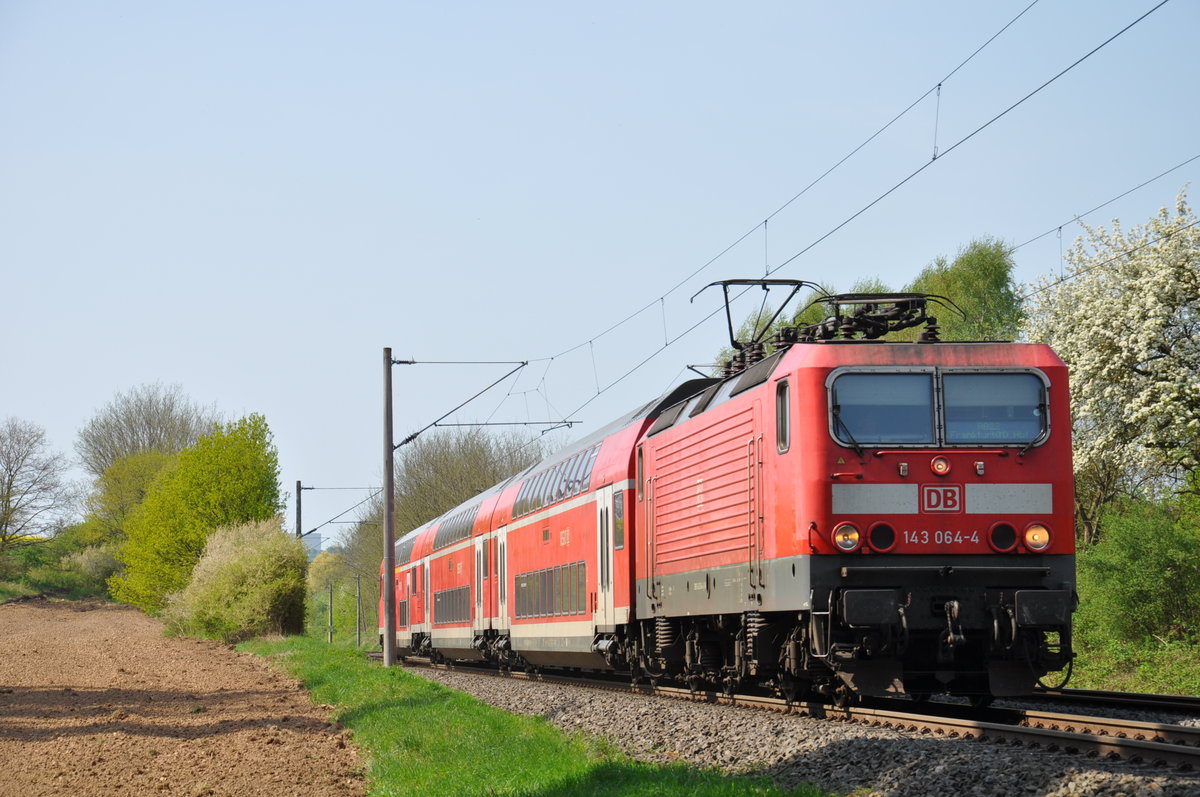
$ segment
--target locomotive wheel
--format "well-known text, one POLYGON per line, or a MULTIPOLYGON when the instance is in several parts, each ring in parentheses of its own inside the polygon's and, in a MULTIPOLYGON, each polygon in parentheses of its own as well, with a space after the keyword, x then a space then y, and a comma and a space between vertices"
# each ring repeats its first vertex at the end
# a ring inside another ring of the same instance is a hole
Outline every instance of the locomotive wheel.
POLYGON ((834 691, 831 697, 833 705, 838 708, 847 708, 854 700, 854 694, 850 688, 843 684, 837 687, 834 691))
POLYGON ((969 697, 969 703, 972 708, 977 709, 985 708, 991 705, 994 700, 994 696, 987 694, 977 694, 969 697))

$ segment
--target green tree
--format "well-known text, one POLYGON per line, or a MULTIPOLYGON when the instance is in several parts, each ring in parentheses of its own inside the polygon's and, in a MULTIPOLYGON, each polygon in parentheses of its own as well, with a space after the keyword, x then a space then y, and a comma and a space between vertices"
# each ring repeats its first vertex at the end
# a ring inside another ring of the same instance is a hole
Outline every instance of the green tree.
POLYGON ((308 567, 308 588, 310 592, 317 592, 325 590, 332 584, 337 584, 355 576, 347 565, 345 555, 339 552, 331 551, 322 551, 314 559, 308 567))
POLYGON ((278 458, 266 420, 260 415, 252 415, 229 424, 220 425, 211 433, 200 437, 194 446, 181 452, 175 464, 163 470, 148 489, 145 498, 126 520, 126 541, 118 555, 126 570, 109 581, 115 598, 154 613, 162 609, 166 596, 185 587, 210 535, 217 527, 270 519, 282 508, 278 480, 278 458))
POLYGON ((930 312, 937 316, 943 340, 1011 340, 1017 338, 1024 315, 1022 301, 1013 278, 1014 262, 1010 246, 994 237, 976 238, 960 249, 952 262, 941 255, 920 272, 904 291, 934 294, 949 298, 965 312, 965 320, 949 309, 930 312))
POLYGON ((125 538, 125 525, 132 512, 141 504, 157 476, 176 462, 177 455, 154 449, 145 449, 119 458, 109 465, 95 483, 93 491, 86 500, 87 512, 83 526, 78 532, 81 542, 93 545, 121 543, 125 538))

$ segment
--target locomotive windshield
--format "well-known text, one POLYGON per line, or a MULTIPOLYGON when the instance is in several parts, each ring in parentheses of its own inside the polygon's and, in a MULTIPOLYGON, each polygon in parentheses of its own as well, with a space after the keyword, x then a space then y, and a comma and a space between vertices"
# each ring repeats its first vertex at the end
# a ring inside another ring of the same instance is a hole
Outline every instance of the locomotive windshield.
POLYGON ((858 448, 865 444, 916 445, 940 445, 1033 444, 1046 433, 1046 391, 1043 381, 1035 374, 1024 372, 977 372, 931 371, 913 372, 849 371, 838 374, 830 386, 831 431, 838 442, 858 448))
POLYGON ((949 444, 992 443, 1028 443, 1039 438, 1045 429, 1045 391, 1042 382, 1035 375, 1026 373, 975 373, 957 374, 945 373, 942 378, 945 413, 945 440, 949 444))
POLYGON ((845 373, 836 379, 833 386, 833 407, 835 436, 851 444, 899 443, 934 444, 932 373, 870 373, 845 373))

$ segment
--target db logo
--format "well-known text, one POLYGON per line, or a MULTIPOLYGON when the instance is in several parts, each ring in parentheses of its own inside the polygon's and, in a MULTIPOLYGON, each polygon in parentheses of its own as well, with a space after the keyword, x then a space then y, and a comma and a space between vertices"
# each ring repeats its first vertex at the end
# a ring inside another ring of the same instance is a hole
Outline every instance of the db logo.
POLYGON ((921 499, 920 511, 925 512, 958 513, 963 511, 962 485, 939 485, 922 485, 920 493, 921 499))

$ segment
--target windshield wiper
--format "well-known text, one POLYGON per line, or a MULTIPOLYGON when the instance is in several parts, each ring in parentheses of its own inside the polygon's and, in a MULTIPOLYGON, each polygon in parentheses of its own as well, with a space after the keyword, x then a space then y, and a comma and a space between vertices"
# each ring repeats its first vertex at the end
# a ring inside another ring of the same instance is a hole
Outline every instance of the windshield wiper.
MULTIPOLYGON (((1024 457, 1031 449, 1038 440, 1042 438, 1046 430, 1044 425, 1043 428, 1029 441, 1023 446, 1018 455, 1024 457)), ((1037 409, 1037 413, 1044 419, 1048 412, 1047 403, 1043 402, 1038 404, 1037 409)))
POLYGON ((861 459, 863 456, 863 450, 860 444, 857 442, 849 428, 840 415, 840 405, 835 404, 832 408, 832 411, 835 422, 835 428, 839 426, 849 440, 857 456, 861 459))

